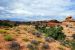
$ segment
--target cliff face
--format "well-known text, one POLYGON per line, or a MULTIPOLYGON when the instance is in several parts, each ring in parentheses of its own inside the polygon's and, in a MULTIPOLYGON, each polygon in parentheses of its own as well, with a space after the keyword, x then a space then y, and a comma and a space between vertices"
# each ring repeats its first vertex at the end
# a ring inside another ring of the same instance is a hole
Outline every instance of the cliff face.
POLYGON ((61 22, 53 21, 49 21, 47 24, 47 26, 52 26, 50 27, 56 26, 61 24, 61 22))
MULTIPOLYGON (((72 16, 68 16, 65 20, 65 21, 62 22, 62 27, 64 28, 63 31, 66 35, 66 36, 72 36, 75 32, 75 19, 72 18, 72 16)), ((68 38, 72 39, 70 37, 68 38)))

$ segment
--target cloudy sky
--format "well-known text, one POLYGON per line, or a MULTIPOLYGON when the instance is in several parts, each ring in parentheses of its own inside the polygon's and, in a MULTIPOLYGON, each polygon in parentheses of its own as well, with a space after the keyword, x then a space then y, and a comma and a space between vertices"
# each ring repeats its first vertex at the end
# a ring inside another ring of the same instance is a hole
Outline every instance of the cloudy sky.
POLYGON ((26 21, 40 20, 51 20, 52 19, 63 20, 67 17, 65 16, 70 16, 68 15, 73 16, 74 19, 75 17, 75 0, 1 0, 0 3, 0 19, 6 19, 13 20, 26 21))

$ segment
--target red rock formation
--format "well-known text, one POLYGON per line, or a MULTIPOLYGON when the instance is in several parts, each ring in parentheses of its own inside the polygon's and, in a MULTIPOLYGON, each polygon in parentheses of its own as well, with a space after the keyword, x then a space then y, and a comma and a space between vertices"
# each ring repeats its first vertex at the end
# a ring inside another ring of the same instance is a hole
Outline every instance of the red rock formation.
POLYGON ((47 25, 48 26, 52 27, 58 25, 60 25, 62 23, 56 20, 52 20, 48 22, 47 25))

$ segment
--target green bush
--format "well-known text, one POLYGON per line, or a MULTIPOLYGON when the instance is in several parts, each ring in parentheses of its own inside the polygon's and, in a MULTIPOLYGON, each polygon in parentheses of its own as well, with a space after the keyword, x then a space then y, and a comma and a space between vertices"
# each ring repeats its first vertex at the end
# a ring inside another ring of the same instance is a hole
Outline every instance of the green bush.
POLYGON ((75 50, 75 40, 73 40, 69 41, 71 40, 65 40, 64 42, 63 40, 61 44, 64 46, 72 48, 71 49, 71 50, 75 50))
POLYGON ((5 35, 4 38, 6 41, 12 41, 13 39, 14 38, 10 35, 5 35))
POLYGON ((71 43, 71 49, 74 50, 75 50, 75 41, 71 43))
POLYGON ((49 28, 45 27, 38 27, 38 29, 37 30, 46 34, 44 35, 47 37, 51 37, 55 39, 56 40, 64 40, 66 36, 62 31, 63 29, 63 27, 59 26, 56 26, 52 27, 47 27, 49 28))

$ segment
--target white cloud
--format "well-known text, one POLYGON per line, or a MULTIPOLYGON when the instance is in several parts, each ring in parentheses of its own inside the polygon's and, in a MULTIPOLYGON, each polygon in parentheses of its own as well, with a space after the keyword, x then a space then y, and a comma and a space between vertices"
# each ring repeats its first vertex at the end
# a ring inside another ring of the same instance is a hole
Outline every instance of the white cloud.
POLYGON ((72 11, 66 11, 59 14, 61 16, 75 16, 75 10, 70 10, 72 11))
MULTIPOLYGON (((75 11, 71 10, 68 10, 69 6, 70 6, 75 3, 70 2, 72 1, 70 0, 13 0, 13 2, 10 1, 10 5, 7 5, 8 9, 7 7, 7 12, 11 13, 13 16, 46 16, 50 16, 50 18, 57 18, 52 16, 61 16, 74 15, 75 13, 75 11)), ((47 18, 45 17, 46 18, 41 18, 43 19, 47 18)), ((4 9, 2 8, 0 8, 0 9, 4 9)), ((31 17, 33 18, 35 17, 31 17)), ((41 17, 37 17, 39 18, 41 17)), ((34 20, 35 20, 36 19, 34 19, 34 20)))
POLYGON ((15 9, 11 11, 10 12, 10 13, 21 14, 25 14, 29 15, 32 14, 32 13, 25 10, 19 9, 15 9))
POLYGON ((18 0, 20 1, 15 0, 18 1, 13 3, 15 5, 11 7, 11 4, 10 7, 12 9, 11 12, 18 14, 23 14, 27 15, 25 14, 30 15, 42 15, 51 16, 49 15, 53 16, 58 15, 60 13, 61 13, 67 9, 64 7, 69 6, 70 2, 70 0, 56 0, 58 1, 54 0, 27 0, 29 1, 25 0, 18 0))
POLYGON ((0 5, 0 10, 4 10, 5 8, 1 6, 0 5))

